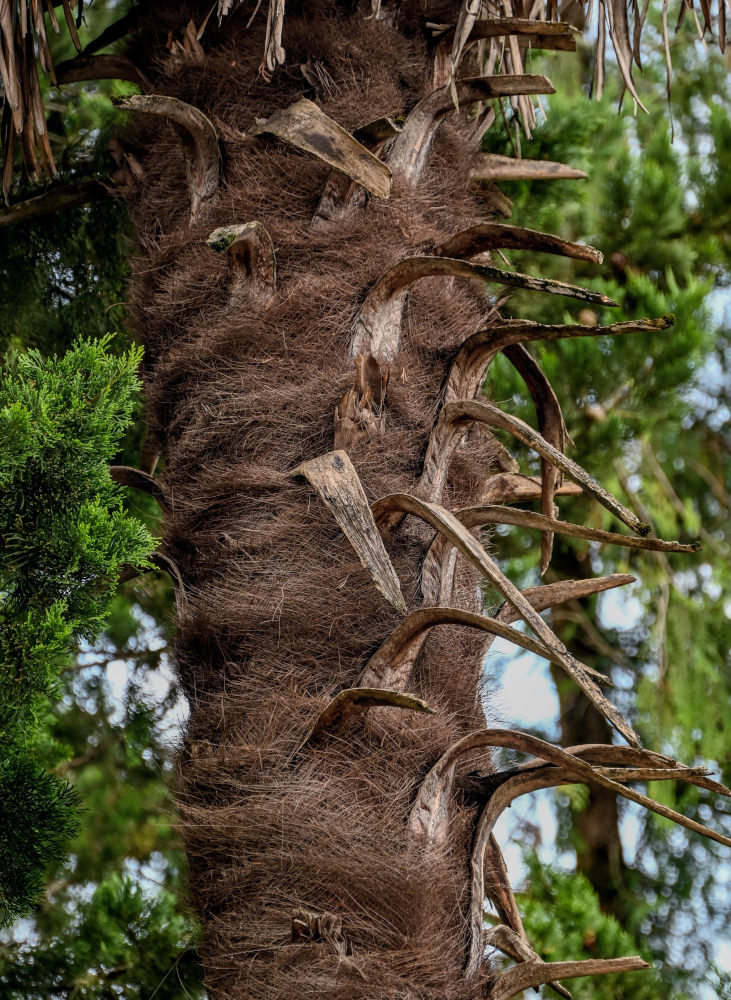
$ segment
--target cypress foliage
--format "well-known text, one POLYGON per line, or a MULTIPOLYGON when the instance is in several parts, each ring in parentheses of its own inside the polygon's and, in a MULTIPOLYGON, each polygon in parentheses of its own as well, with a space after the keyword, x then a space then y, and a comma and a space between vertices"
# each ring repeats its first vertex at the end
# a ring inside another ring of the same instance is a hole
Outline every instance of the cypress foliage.
POLYGON ((111 336, 79 342, 61 358, 44 359, 38 351, 10 355, 0 385, 0 436, 5 443, 0 458, 0 918, 3 925, 34 903, 49 864, 63 855, 66 842, 76 827, 76 795, 66 780, 45 770, 54 753, 36 722, 56 692, 60 666, 81 639, 90 639, 100 630, 121 569, 127 563, 144 567, 153 540, 142 524, 123 510, 121 489, 112 482, 108 468, 135 409, 141 349, 133 348, 117 357, 109 351, 111 336))

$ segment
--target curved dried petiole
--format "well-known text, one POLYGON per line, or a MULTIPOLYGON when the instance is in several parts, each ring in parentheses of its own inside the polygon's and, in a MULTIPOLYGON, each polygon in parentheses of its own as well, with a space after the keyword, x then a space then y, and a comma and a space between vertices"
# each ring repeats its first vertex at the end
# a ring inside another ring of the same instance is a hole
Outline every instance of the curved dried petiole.
MULTIPOLYGON (((672 317, 667 316, 654 320, 643 320, 606 326, 560 325, 544 325, 531 321, 519 320, 502 321, 477 332, 468 338, 455 356, 448 375, 443 398, 445 404, 459 400, 473 398, 479 392, 491 363, 498 353, 513 345, 536 341, 549 341, 587 336, 620 335, 638 332, 661 332, 672 326, 672 317)), ((438 501, 442 493, 451 455, 466 431, 466 426, 447 424, 440 418, 434 426, 428 443, 419 490, 430 499, 438 501)), ((499 479, 489 485, 484 502, 510 498, 501 492, 503 488, 522 485, 516 480, 499 479)), ((522 491, 517 494, 517 499, 531 498, 522 491)))
MULTIPOLYGON (((179 619, 182 615, 187 605, 187 596, 182 576, 176 562, 161 551, 153 551, 148 558, 154 569, 167 573, 174 585, 176 609, 179 619)), ((128 565, 121 573, 118 580, 119 584, 135 579, 146 571, 128 565)))
POLYGON ((633 530, 643 536, 649 534, 651 527, 642 521, 596 481, 584 469, 546 441, 540 434, 519 418, 507 414, 487 402, 472 400, 461 400, 448 404, 442 409, 439 419, 449 426, 476 421, 485 423, 489 426, 506 431, 536 452, 544 459, 551 462, 566 475, 580 485, 585 493, 591 496, 633 530))
MULTIPOLYGON (((515 344, 503 349, 503 353, 511 362, 523 379, 534 401, 536 408, 538 427, 541 434, 554 448, 563 453, 565 450, 568 433, 559 401, 548 379, 536 361, 522 344, 515 344)), ((542 513, 549 518, 556 517, 559 511, 554 502, 555 492, 561 482, 560 470, 552 463, 541 458, 541 505, 542 513)), ((550 562, 553 546, 553 534, 549 531, 542 534, 541 543, 540 574, 544 574, 550 562)))
POLYGON ((487 251, 498 249, 531 250, 602 264, 603 254, 591 246, 567 241, 553 235, 522 227, 498 223, 481 223, 472 226, 456 234, 434 250, 434 255, 456 258, 469 258, 487 251))
POLYGON ((289 474, 293 477, 303 476, 314 487, 329 508, 380 592, 396 609, 405 614, 407 610, 396 572, 386 551, 359 477, 346 452, 338 450, 303 463, 289 474))
POLYGON ((561 295, 610 306, 617 305, 614 301, 600 293, 563 282, 536 278, 524 274, 485 265, 471 264, 465 261, 447 257, 422 256, 405 259, 394 265, 371 289, 355 321, 350 356, 371 355, 380 363, 390 364, 395 358, 400 341, 402 314, 409 288, 418 280, 429 277, 458 278, 481 282, 491 282, 561 295))
POLYGON ((439 505, 427 503, 407 494, 394 494, 377 501, 373 506, 373 514, 377 520, 395 513, 414 515, 425 521, 448 538, 485 576, 502 594, 550 651, 552 661, 558 664, 581 688, 594 705, 621 734, 633 745, 640 745, 638 736, 614 706, 607 700, 591 677, 586 667, 572 655, 516 587, 504 574, 480 544, 454 516, 439 505))
POLYGON ((216 252, 226 252, 229 265, 231 301, 235 305, 243 293, 252 293, 266 302, 272 298, 276 289, 276 258, 272 238, 264 225, 256 220, 247 223, 221 227, 212 232, 206 240, 207 245, 216 252))
POLYGON ((361 714, 374 707, 391 707, 430 714, 435 714, 435 710, 424 701, 411 694, 386 689, 358 687, 344 690, 338 693, 318 717, 302 744, 300 750, 324 733, 330 730, 341 721, 355 714, 361 714))
MULTIPOLYGON (((364 687, 383 685, 396 690, 403 690, 411 675, 414 664, 430 630, 441 625, 459 625, 483 631, 494 637, 504 638, 518 646, 551 661, 553 653, 542 643, 514 629, 497 619, 490 618, 457 608, 445 607, 427 607, 411 613, 370 659, 366 665, 360 684, 364 687)), ((593 673, 606 683, 608 679, 602 675, 593 673)))
MULTIPOLYGON (((483 940, 483 947, 492 947, 518 962, 539 962, 543 961, 530 944, 525 935, 519 933, 510 926, 503 924, 498 924, 485 933, 483 940)), ((564 987, 560 983, 549 982, 545 984, 566 1000, 572 1000, 572 994, 564 987)))
POLYGON ((113 103, 121 109, 168 118, 181 130, 188 171, 188 180, 191 203, 191 222, 195 222, 203 204, 214 196, 218 189, 220 170, 220 154, 217 135, 214 126, 204 113, 191 105, 169 96, 148 94, 114 98, 113 103))
POLYGON ((388 198, 391 190, 391 172, 388 166, 321 110, 313 101, 303 98, 294 104, 276 112, 268 120, 256 124, 250 131, 251 136, 271 135, 316 157, 349 177, 377 197, 388 198))
POLYGON ((569 536, 623 546, 629 548, 666 552, 685 553, 699 552, 701 546, 699 542, 685 544, 680 542, 649 537, 629 536, 554 519, 532 511, 499 505, 487 505, 467 508, 456 513, 457 518, 466 526, 471 528, 489 524, 506 524, 532 528, 544 532, 550 531, 569 536))
POLYGON ((644 970, 650 967, 639 955, 631 957, 610 959, 591 959, 579 961, 546 962, 533 960, 520 963, 507 970, 487 994, 488 1000, 506 1000, 532 987, 537 987, 544 984, 551 984, 560 979, 564 979, 644 970))
MULTIPOLYGON (((484 856, 496 822, 502 812, 520 795, 559 784, 581 782, 595 783, 683 826, 730 847, 731 839, 670 809, 623 785, 576 755, 521 733, 522 748, 532 745, 536 747, 536 755, 546 763, 531 762, 509 776, 491 792, 489 800, 478 820, 472 852, 472 882, 470 912, 471 942, 467 972, 468 976, 475 975, 480 968, 482 950, 482 903, 485 893, 484 856)), ((680 777, 693 783, 695 775, 676 765, 666 770, 661 767, 650 767, 651 781, 680 777)), ((635 776, 643 771, 632 770, 621 777, 626 780, 640 780, 635 776)), ((479 743, 466 737, 462 742, 474 750, 479 743)), ((452 759, 456 765, 455 748, 451 748, 452 759)), ((645 759, 657 758, 661 755, 645 755, 645 759)), ((492 784, 500 775, 488 779, 492 784)), ((494 733, 484 741, 495 739, 494 733)), ((552 974, 551 979, 560 977, 552 974)))
POLYGON ((511 75, 494 75, 488 78, 479 77, 453 81, 452 86, 440 87, 424 98, 411 110, 400 134, 392 146, 388 160, 394 176, 398 176, 411 186, 416 186, 424 169, 437 130, 446 117, 461 106, 466 106, 498 97, 525 94, 548 94, 556 91, 547 77, 524 74, 511 75))
MULTIPOLYGON (((542 493, 542 485, 540 477, 531 477, 517 473, 506 473, 500 472, 490 477, 483 486, 482 493, 482 498, 486 504, 491 504, 503 502, 518 503, 539 499, 542 493)), ((564 482, 555 492, 554 496, 576 496, 582 493, 581 487, 572 482, 564 482)))
POLYGON ((137 84, 144 90, 149 90, 151 86, 149 81, 142 71, 130 60, 125 56, 116 53, 112 54, 89 55, 81 54, 71 59, 63 61, 55 66, 56 81, 58 85, 101 79, 124 80, 137 84))
POLYGON ((167 513, 171 510, 168 498, 160 483, 153 476, 142 470, 126 466, 110 466, 109 473, 114 482, 127 487, 142 490, 152 497, 157 503, 161 510, 167 513))

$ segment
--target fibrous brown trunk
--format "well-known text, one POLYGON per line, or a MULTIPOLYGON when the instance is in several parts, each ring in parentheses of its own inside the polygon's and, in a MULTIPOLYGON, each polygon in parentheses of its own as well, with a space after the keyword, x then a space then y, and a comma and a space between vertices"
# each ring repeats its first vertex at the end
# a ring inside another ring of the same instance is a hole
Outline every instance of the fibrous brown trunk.
MULTIPOLYGON (((642 535, 648 528, 562 457, 567 438, 557 401, 532 357, 518 343, 561 336, 623 334, 624 328, 541 327, 502 320, 490 294, 505 283, 606 303, 598 294, 497 269, 483 254, 500 245, 586 256, 588 250, 521 229, 504 236, 472 228, 491 215, 491 203, 468 182, 481 168, 473 114, 460 114, 499 94, 511 95, 525 113, 526 94, 551 91, 546 78, 513 74, 434 85, 434 54, 420 2, 400 4, 399 19, 325 1, 292 5, 287 14, 286 62, 270 84, 276 49, 259 75, 265 25, 235 13, 220 37, 211 28, 209 49, 169 41, 192 13, 199 24, 207 12, 159 5, 142 25, 147 53, 141 69, 154 92, 123 102, 139 114, 131 141, 144 176, 134 206, 140 241, 132 292, 146 349, 146 391, 151 434, 164 462, 165 552, 179 572, 177 664, 191 713, 180 761, 179 801, 193 901, 203 925, 202 957, 212 998, 430 998, 505 997, 555 977, 643 967, 639 959, 545 966, 528 946, 492 831, 496 816, 516 795, 563 780, 595 780, 617 792, 626 766, 656 775, 673 762, 629 747, 563 751, 509 730, 488 730, 479 688, 485 636, 522 616, 535 632, 534 648, 562 666, 631 742, 635 734, 602 696, 595 676, 567 653, 536 612, 567 596, 565 590, 520 595, 477 541, 475 526, 492 523, 488 505, 542 498, 543 560, 548 558, 563 470, 642 535), (504 347, 536 399, 541 436, 489 406, 475 407, 486 367, 504 347), (541 482, 524 477, 489 427, 502 427, 538 448, 544 465, 541 482), (491 777, 490 746, 505 746, 536 756, 527 771, 491 777), (481 617, 480 574, 501 587, 508 603, 493 625, 481 617), (486 777, 484 803, 461 797, 454 770, 464 766, 486 777), (500 980, 482 954, 491 944, 523 963, 500 980), (485 894, 495 904, 505 932, 483 940, 482 907, 485 894), (402 618, 424 605, 447 608, 425 619, 402 618), (477 519, 451 514, 483 505, 477 519)), ((455 23, 461 5, 446 2, 429 11, 432 20, 455 23)))

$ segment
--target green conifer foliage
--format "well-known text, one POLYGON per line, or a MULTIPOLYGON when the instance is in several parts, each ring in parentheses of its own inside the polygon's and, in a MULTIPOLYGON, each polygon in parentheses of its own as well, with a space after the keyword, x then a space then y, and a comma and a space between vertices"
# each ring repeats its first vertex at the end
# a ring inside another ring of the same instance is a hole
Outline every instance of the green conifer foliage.
POLYGON ((62 357, 43 358, 37 350, 9 357, 0 385, 0 436, 4 443, 0 459, 0 817, 0 922, 6 923, 33 903, 49 864, 63 854, 65 843, 76 826, 75 794, 66 780, 45 770, 58 754, 38 724, 48 701, 57 692, 59 669, 78 641, 98 634, 123 565, 144 566, 153 541, 145 527, 123 510, 121 489, 112 482, 108 468, 135 410, 141 352, 136 348, 116 356, 109 351, 110 336, 97 340, 81 341, 62 357))

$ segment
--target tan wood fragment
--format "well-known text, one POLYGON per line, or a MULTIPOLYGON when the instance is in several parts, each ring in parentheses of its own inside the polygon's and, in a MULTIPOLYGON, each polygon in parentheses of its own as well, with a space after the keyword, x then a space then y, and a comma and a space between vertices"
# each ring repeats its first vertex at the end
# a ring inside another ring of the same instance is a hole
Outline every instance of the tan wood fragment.
POLYGON ((558 162, 526 159, 522 158, 518 159, 496 154, 484 154, 477 167, 469 173, 473 182, 487 181, 544 180, 575 179, 586 179, 587 174, 583 171, 558 162))
POLYGON ((294 104, 274 113, 268 120, 256 124, 249 132, 253 135, 272 135, 320 159, 354 180, 377 197, 388 198, 391 190, 391 172, 388 166, 376 157, 350 134, 322 111, 313 101, 303 98, 294 104))
POLYGON ((276 289, 276 258, 272 240, 268 230, 259 222, 255 220, 245 223, 221 227, 212 232, 207 239, 207 245, 216 252, 226 252, 229 266, 231 299, 234 304, 238 303, 242 293, 251 294, 265 302, 271 301, 276 289))
POLYGON ((396 572, 386 551, 358 475, 347 453, 341 449, 303 463, 289 474, 294 477, 301 476, 309 481, 329 508, 380 592, 396 609, 405 614, 407 610, 396 572))

